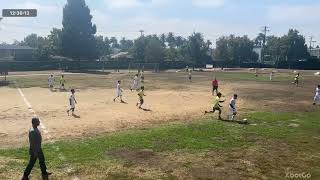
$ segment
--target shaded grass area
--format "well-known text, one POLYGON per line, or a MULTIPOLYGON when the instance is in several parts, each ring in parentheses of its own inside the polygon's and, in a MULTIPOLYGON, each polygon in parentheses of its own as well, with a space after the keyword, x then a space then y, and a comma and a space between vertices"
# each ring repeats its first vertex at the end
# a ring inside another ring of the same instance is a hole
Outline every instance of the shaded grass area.
MULTIPOLYGON (((106 178, 105 170, 110 170, 109 179, 115 179, 119 178, 128 179, 137 178, 136 170, 145 163, 150 162, 146 159, 136 162, 127 162, 127 159, 115 158, 110 152, 122 150, 127 154, 144 149, 150 150, 158 156, 155 163, 147 164, 140 177, 156 177, 161 179, 176 178, 183 176, 167 170, 161 162, 170 155, 171 161, 177 162, 176 169, 188 172, 197 167, 207 168, 211 172, 210 162, 217 162, 216 155, 211 153, 218 153, 221 163, 218 167, 228 166, 229 160, 235 167, 240 159, 251 157, 256 173, 248 172, 244 168, 224 170, 239 177, 253 177, 260 178, 269 176, 276 179, 282 179, 287 166, 294 170, 311 173, 313 177, 320 177, 320 122, 320 113, 318 111, 305 113, 287 113, 255 112, 245 115, 253 125, 243 125, 218 121, 207 117, 203 119, 185 123, 179 122, 143 130, 132 130, 110 134, 88 139, 58 142, 44 145, 44 150, 49 167, 56 172, 66 172, 55 175, 58 179, 65 176, 72 176, 78 174, 96 174, 95 178, 106 178), (188 159, 189 165, 179 164, 181 158, 188 159), (62 158, 58 158, 60 153, 64 154, 62 158), (248 154, 249 149, 256 149, 248 154), (201 157, 211 155, 210 158, 201 157), (73 170, 68 172, 69 168, 73 170)), ((8 173, 22 172, 27 158, 27 147, 17 149, 0 149, 0 160, 4 157, 8 159, 0 168, 0 177, 5 177, 8 173)), ((202 178, 212 178, 212 172, 202 178)), ((193 176, 191 172, 188 177, 193 176)))

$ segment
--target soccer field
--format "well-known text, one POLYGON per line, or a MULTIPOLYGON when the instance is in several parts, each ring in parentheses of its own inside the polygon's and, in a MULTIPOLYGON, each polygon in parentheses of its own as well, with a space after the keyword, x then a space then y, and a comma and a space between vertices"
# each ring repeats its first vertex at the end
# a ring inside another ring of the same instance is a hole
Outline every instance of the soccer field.
MULTIPOLYGON (((211 91, 211 79, 216 76, 220 82, 219 89, 226 101, 223 105, 223 115, 225 119, 229 111, 228 103, 234 92, 239 95, 238 107, 239 119, 248 118, 251 125, 239 125, 234 123, 218 122, 222 129, 230 127, 237 136, 248 137, 253 144, 258 137, 257 144, 262 146, 260 140, 266 138, 272 148, 276 147, 277 142, 285 143, 285 149, 275 149, 272 153, 281 153, 280 151, 290 151, 289 140, 270 139, 264 136, 263 133, 270 134, 279 132, 269 127, 285 126, 290 133, 294 134, 295 128, 309 128, 310 123, 304 126, 304 122, 294 121, 300 115, 315 118, 313 114, 319 113, 319 108, 312 105, 314 90, 320 79, 308 71, 302 73, 301 86, 296 88, 291 82, 294 76, 288 70, 274 74, 274 81, 269 81, 269 70, 261 70, 258 77, 247 70, 240 70, 227 72, 222 71, 212 72, 193 72, 192 82, 187 81, 187 72, 177 72, 145 73, 145 108, 151 111, 140 110, 135 106, 138 99, 137 92, 129 90, 134 74, 120 73, 114 73, 103 75, 81 74, 65 74, 67 89, 75 88, 78 103, 76 107, 76 116, 67 116, 69 91, 58 91, 59 72, 53 72, 56 76, 56 86, 55 91, 50 91, 47 87, 48 72, 25 73, 9 76, 10 87, 0 87, 0 122, 3 126, 0 130, 0 142, 2 150, 0 154, 0 162, 5 162, 0 167, 0 177, 19 177, 17 172, 6 171, 11 165, 13 159, 23 161, 13 166, 22 172, 24 159, 21 157, 27 157, 27 151, 22 151, 28 144, 27 134, 31 124, 31 118, 35 113, 41 120, 44 143, 50 143, 47 148, 63 148, 67 144, 58 144, 69 141, 75 142, 102 136, 112 136, 116 133, 157 128, 171 124, 181 124, 177 126, 192 123, 210 123, 204 126, 212 127, 211 121, 216 121, 217 114, 209 115, 204 115, 203 111, 211 109, 213 99, 211 91), (123 96, 126 103, 112 102, 116 94, 116 80, 122 80, 123 96), (274 117, 282 113, 296 114, 297 117, 291 116, 283 121, 274 117), (18 149, 19 155, 7 153, 8 148, 18 149), (258 135, 256 129, 262 129, 262 139, 258 135), (268 116, 263 113, 275 113, 268 116), (304 115, 307 113, 314 113, 311 115, 304 115), (272 121, 267 121, 270 116, 272 121), (243 128, 248 128, 246 132, 243 128)), ((82 161, 73 163, 74 157, 69 157, 68 165, 73 168, 70 174, 54 160, 54 170, 64 172, 52 176, 58 179, 76 177, 87 179, 103 179, 107 176, 91 176, 90 172, 82 173, 74 169, 83 169, 85 166, 82 161)), ((167 172, 163 170, 161 163, 158 168, 155 164, 152 171, 140 172, 138 177, 132 176, 133 171, 128 172, 124 179, 139 178, 155 178, 172 176, 176 179, 191 178, 182 169, 174 173, 167 172), (159 172, 154 170, 160 168, 159 172)), ((267 177, 268 167, 263 167, 256 176, 249 171, 241 175, 235 176, 237 170, 220 170, 224 177, 236 178, 251 177, 261 179, 267 177), (223 173, 233 172, 231 177, 223 173)), ((109 153, 108 158, 125 159, 132 153, 124 143, 125 150, 113 149, 109 153)), ((257 170, 255 164, 250 164, 250 160, 245 160, 245 154, 238 154, 234 157, 251 168, 257 170)), ((199 155, 188 152, 191 163, 199 163, 207 168, 212 166, 213 158, 206 165, 194 160, 199 155)), ((312 142, 319 145, 320 133, 312 128, 312 142)), ((315 156, 311 164, 320 162, 319 154, 312 151, 309 155, 315 156)), ((205 175, 193 178, 214 178, 213 172, 203 172, 205 175)), ((210 148, 202 148, 211 153, 222 153, 210 148)), ((133 167, 143 159, 128 159, 133 162, 133 167)), ((218 154, 222 157, 221 161, 225 162, 224 156, 230 158, 230 154, 218 154)), ((167 143, 179 144, 179 138, 171 143, 170 138, 167 143)), ((276 178, 281 177, 280 172, 271 175, 276 178)), ((60 153, 65 155, 73 152, 67 152, 67 148, 60 153)), ((193 141, 198 141, 201 137, 196 134, 193 141)), ((304 165, 307 170, 310 163, 306 161, 304 165)), ((227 138, 232 135, 219 132, 227 138)), ((105 170, 101 167, 100 171, 93 174, 99 174, 105 170)), ((221 139, 211 139, 211 144, 221 139)), ((177 148, 169 149, 165 152, 171 150, 173 154, 177 148)), ((50 158, 54 155, 50 153, 48 162, 50 166, 50 158)), ((252 154, 253 157, 260 158, 258 154, 252 154)), ((86 159, 86 155, 80 154, 81 158, 86 159)), ((154 156, 161 159, 161 153, 154 156)), ((242 147, 249 141, 244 140, 242 147)), ((179 148, 184 151, 189 148, 179 148)), ((223 146, 230 146, 219 142, 223 146)), ((272 160, 277 161, 278 156, 272 160)), ((319 122, 314 128, 319 127, 319 122)), ((269 170, 274 170, 272 165, 269 170)), ((298 134, 304 137, 306 134, 298 134)), ((259 154, 263 157, 267 154, 259 154)), ((157 151, 156 147, 151 150, 157 151)), ((289 154, 299 150, 295 150, 289 154)))

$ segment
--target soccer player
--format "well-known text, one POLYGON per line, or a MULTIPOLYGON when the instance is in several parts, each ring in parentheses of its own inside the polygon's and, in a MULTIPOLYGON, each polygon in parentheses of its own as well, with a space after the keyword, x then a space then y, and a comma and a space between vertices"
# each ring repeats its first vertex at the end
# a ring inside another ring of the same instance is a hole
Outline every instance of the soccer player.
POLYGON ((218 93, 218 80, 215 78, 212 82, 212 95, 214 95, 214 92, 215 90, 217 95, 218 93))
POLYGON ((297 73, 294 79, 294 82, 293 82, 297 87, 299 84, 300 73, 297 73))
POLYGON ((191 83, 192 81, 192 76, 191 69, 188 74, 188 78, 191 83))
POLYGON ((52 174, 47 172, 47 168, 45 162, 45 158, 42 149, 42 137, 38 127, 40 124, 40 120, 37 118, 32 118, 32 127, 29 131, 29 143, 30 145, 29 149, 29 153, 30 157, 29 162, 24 172, 24 174, 22 178, 22 180, 29 180, 29 176, 35 164, 37 159, 39 159, 39 163, 43 179, 48 179, 48 176, 52 174))
POLYGON ((146 96, 144 93, 144 86, 142 86, 138 94, 139 98, 139 102, 135 105, 138 106, 139 104, 139 107, 137 108, 141 109, 141 107, 144 103, 144 96, 146 96))
POLYGON ((53 89, 54 83, 54 76, 51 74, 48 79, 48 84, 50 89, 53 89))
POLYGON ((144 70, 142 70, 140 76, 141 81, 143 84, 144 80, 144 70))
POLYGON ((230 111, 229 120, 234 120, 236 115, 237 115, 236 105, 236 101, 238 97, 238 95, 236 94, 234 94, 230 101, 229 105, 230 111))
POLYGON ((69 113, 71 110, 73 116, 74 114, 75 108, 75 104, 77 104, 77 102, 75 96, 75 90, 73 89, 71 89, 71 96, 69 97, 69 101, 70 109, 68 110, 67 111, 69 117, 69 113))
POLYGON ((270 76, 270 81, 273 81, 273 74, 274 76, 273 71, 271 71, 270 76))
POLYGON ((138 90, 139 80, 138 74, 137 74, 134 76, 133 83, 130 89, 131 91, 134 90, 138 90))
POLYGON ((221 100, 222 93, 221 95, 220 91, 214 99, 213 104, 213 110, 208 112, 209 111, 205 111, 205 114, 210 113, 215 113, 216 110, 219 111, 219 120, 222 120, 221 115, 222 111, 221 108, 222 106, 218 103, 223 103, 224 101, 225 100, 221 100))
POLYGON ((313 105, 317 105, 315 104, 320 103, 320 85, 318 85, 316 89, 316 93, 314 99, 313 105))
POLYGON ((121 87, 121 81, 119 80, 117 84, 116 90, 116 94, 117 96, 113 99, 114 103, 115 101, 118 97, 120 98, 120 102, 123 103, 125 102, 122 100, 122 93, 123 91, 121 87))
POLYGON ((65 87, 66 80, 64 79, 64 75, 61 75, 60 82, 60 89, 66 90, 65 87))

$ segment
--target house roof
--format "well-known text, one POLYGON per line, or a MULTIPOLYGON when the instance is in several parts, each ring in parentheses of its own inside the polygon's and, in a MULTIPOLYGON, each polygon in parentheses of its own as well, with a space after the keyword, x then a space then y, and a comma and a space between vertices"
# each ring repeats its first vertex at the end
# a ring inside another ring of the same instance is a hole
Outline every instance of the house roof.
POLYGON ((112 59, 118 59, 123 58, 132 59, 133 58, 132 55, 129 54, 129 52, 120 52, 120 53, 112 55, 111 58, 112 59))
POLYGON ((11 45, 5 44, 0 44, 0 49, 5 50, 32 50, 35 49, 28 46, 11 45))

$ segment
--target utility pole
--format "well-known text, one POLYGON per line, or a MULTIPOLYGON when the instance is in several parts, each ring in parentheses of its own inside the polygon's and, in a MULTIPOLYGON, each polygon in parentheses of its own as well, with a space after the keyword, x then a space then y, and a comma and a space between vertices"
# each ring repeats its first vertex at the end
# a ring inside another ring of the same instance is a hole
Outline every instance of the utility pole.
POLYGON ((143 35, 144 31, 145 30, 139 30, 140 34, 141 32, 141 38, 144 34, 143 35))
POLYGON ((313 48, 313 44, 317 41, 313 40, 313 36, 310 36, 310 44, 309 49, 312 49, 313 48))
POLYGON ((266 44, 267 31, 268 33, 270 31, 270 27, 266 26, 263 26, 262 28, 262 32, 264 35, 263 39, 263 43, 262 47, 263 45, 262 50, 262 62, 264 62, 265 56, 264 58, 265 54, 265 51, 264 53, 266 44))

